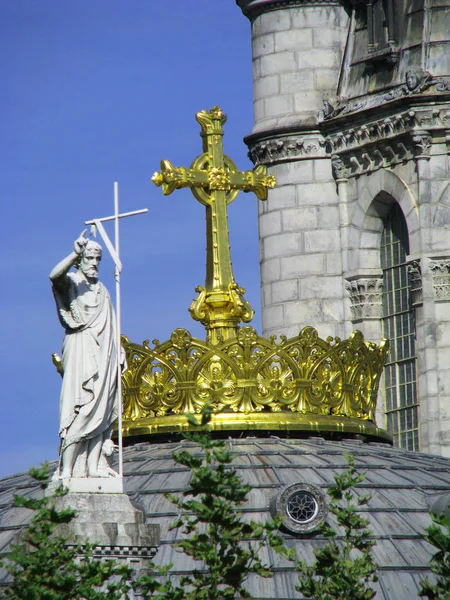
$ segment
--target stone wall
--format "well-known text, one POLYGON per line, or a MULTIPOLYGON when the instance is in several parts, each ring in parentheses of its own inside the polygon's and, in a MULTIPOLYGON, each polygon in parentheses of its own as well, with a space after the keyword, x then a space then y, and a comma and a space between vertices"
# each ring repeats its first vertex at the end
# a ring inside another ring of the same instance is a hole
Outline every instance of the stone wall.
POLYGON ((326 153, 324 139, 316 124, 325 99, 334 101, 348 28, 348 16, 338 2, 297 4, 277 9, 276 3, 271 3, 268 12, 251 11, 259 3, 245 2, 240 4, 252 21, 252 34, 255 124, 248 141, 251 157, 255 164, 266 164, 279 183, 270 193, 268 201, 259 207, 260 254, 261 262, 263 331, 265 335, 277 334, 296 335, 303 326, 311 325, 317 328, 322 337, 344 335, 343 297, 345 293, 342 272, 339 205, 329 157, 326 153))

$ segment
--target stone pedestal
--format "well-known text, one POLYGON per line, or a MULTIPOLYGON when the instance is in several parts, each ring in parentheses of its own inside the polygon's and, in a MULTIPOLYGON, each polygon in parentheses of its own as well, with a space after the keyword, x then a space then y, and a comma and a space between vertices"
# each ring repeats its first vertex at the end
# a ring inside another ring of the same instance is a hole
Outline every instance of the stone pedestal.
POLYGON ((95 545, 95 554, 99 559, 106 558, 113 558, 130 564, 135 570, 139 571, 146 568, 146 564, 155 554, 159 543, 160 533, 160 525, 145 524, 145 518, 143 512, 135 508, 126 494, 78 493, 69 493, 63 496, 55 496, 53 500, 57 510, 61 510, 69 507, 77 511, 77 516, 69 523, 59 527, 58 534, 66 536, 70 542, 79 543, 88 542, 95 545))

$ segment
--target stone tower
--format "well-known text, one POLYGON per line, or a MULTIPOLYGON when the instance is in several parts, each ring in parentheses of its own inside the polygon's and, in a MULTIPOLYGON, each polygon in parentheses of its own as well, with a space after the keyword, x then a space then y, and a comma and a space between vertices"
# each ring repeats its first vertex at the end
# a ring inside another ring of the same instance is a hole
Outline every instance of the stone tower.
POLYGON ((282 2, 239 2, 245 14, 252 20, 255 125, 247 140, 253 162, 269 165, 278 182, 277 188, 270 193, 268 202, 260 206, 260 227, 263 323, 264 334, 283 333, 294 336, 305 323, 318 328, 322 336, 346 334, 343 307, 342 260, 340 230, 336 225, 339 221, 339 203, 331 168, 331 157, 326 151, 324 137, 319 127, 318 114, 322 109, 324 98, 335 98, 349 24, 349 16, 339 2, 295 3, 287 8, 282 2))
POLYGON ((388 428, 399 446, 450 456, 450 209, 449 163, 450 132, 450 2, 431 0, 293 0, 236 0, 252 26, 255 125, 246 140, 253 163, 267 165, 280 182, 259 214, 264 335, 281 332, 291 336, 307 324, 313 324, 322 335, 345 336, 353 329, 360 329, 368 339, 390 338, 392 349, 386 372, 377 423, 388 428))

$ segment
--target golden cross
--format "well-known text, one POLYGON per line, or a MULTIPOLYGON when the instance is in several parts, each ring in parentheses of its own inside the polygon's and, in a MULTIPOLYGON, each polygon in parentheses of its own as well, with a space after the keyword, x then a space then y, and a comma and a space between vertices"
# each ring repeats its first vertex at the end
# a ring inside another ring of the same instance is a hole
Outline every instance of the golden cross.
POLYGON ((239 172, 233 161, 223 153, 223 125, 226 121, 226 116, 217 105, 209 111, 201 111, 195 115, 201 127, 201 135, 203 142, 203 153, 194 160, 190 168, 175 167, 167 160, 161 160, 161 172, 153 174, 152 181, 158 186, 162 186, 163 195, 169 195, 176 189, 189 187, 196 199, 206 207, 207 257, 205 287, 199 286, 195 289, 200 293, 189 309, 193 318, 202 322, 206 327, 208 340, 215 344, 236 335, 240 321, 249 322, 255 313, 243 296, 245 290, 236 284, 232 270, 227 217, 227 205, 235 199, 239 191, 254 192, 260 200, 267 200, 267 188, 273 188, 276 183, 275 177, 267 174, 267 168, 261 164, 252 171, 239 172))

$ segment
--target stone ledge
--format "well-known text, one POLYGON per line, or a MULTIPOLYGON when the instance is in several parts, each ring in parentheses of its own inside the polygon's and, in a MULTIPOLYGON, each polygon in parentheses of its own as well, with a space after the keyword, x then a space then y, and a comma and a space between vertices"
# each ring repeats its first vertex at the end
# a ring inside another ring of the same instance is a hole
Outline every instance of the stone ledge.
POLYGON ((124 490, 122 477, 72 477, 68 478, 63 478, 52 481, 48 489, 49 493, 53 494, 54 490, 61 486, 66 489, 69 493, 110 494, 123 494, 124 490))
POLYGON ((63 496, 53 497, 53 503, 57 510, 62 510, 69 507, 77 512, 77 516, 70 523, 59 526, 58 534, 66 536, 69 543, 82 543, 86 541, 102 549, 101 555, 111 553, 114 548, 123 549, 122 555, 131 554, 148 555, 155 553, 149 549, 159 546, 160 532, 159 525, 145 524, 145 516, 143 512, 135 508, 126 494, 105 494, 69 493, 63 496))

